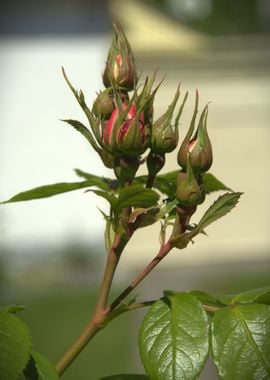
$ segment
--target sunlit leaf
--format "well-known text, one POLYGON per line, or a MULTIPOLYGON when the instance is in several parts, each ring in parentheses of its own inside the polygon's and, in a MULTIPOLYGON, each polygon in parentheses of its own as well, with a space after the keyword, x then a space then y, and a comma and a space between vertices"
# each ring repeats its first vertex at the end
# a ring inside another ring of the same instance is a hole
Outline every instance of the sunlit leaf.
POLYGON ((220 218, 224 216, 232 210, 237 204, 242 193, 238 192, 236 193, 227 193, 219 197, 209 208, 205 213, 196 227, 189 235, 192 237, 198 234, 198 233, 202 233, 205 228, 220 218))
POLYGON ((133 207, 149 207, 153 206, 157 203, 159 199, 159 195, 153 190, 145 188, 139 185, 135 185, 128 187, 120 190, 117 202, 115 206, 115 213, 118 214, 123 208, 132 206, 133 207))
POLYGON ((267 380, 270 378, 270 341, 269 337, 270 327, 270 306, 261 304, 252 303, 248 304, 223 308, 216 312, 213 318, 212 335, 212 349, 214 361, 217 367, 220 378, 225 380, 238 379, 267 380))
POLYGON ((193 295, 185 293, 178 293, 174 295, 172 294, 157 302, 150 308, 144 319, 140 329, 139 344, 141 356, 145 370, 150 379, 161 380, 197 379, 208 356, 209 342, 209 328, 207 315, 203 309, 201 304, 193 295))

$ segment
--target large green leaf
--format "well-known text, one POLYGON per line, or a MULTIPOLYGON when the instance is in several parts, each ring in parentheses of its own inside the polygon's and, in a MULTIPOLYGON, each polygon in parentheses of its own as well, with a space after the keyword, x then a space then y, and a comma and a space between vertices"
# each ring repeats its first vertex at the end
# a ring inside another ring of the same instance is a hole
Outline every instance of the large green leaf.
POLYGON ((159 195, 153 190, 146 188, 139 185, 134 185, 129 187, 121 189, 119 193, 118 199, 114 210, 116 214, 120 214, 119 213, 123 208, 131 206, 134 207, 149 207, 153 206, 157 203, 159 199, 159 195))
POLYGON ((89 187, 95 186, 102 189, 107 190, 108 186, 105 180, 101 177, 92 175, 85 181, 80 182, 62 183, 58 183, 37 187, 33 189, 19 193, 1 204, 16 202, 24 201, 50 197, 59 194, 76 190, 89 187))
POLYGON ((224 308, 216 312, 213 319, 212 332, 212 348, 214 360, 221 378, 226 380, 239 379, 266 380, 270 378, 270 306, 261 304, 248 304, 232 307, 224 308))
POLYGON ((238 192, 234 193, 227 193, 219 197, 210 207, 205 213, 198 224, 188 236, 192 237, 200 233, 209 225, 218 219, 224 216, 232 210, 237 204, 242 193, 238 192))
POLYGON ((31 338, 27 326, 18 318, 14 315, 9 313, 0 312, 0 376, 1 380, 12 380, 16 379, 18 375, 22 372, 28 360, 30 355, 31 345, 31 338))
POLYGON ((35 351, 31 352, 31 357, 24 372, 24 375, 27 380, 58 380, 59 378, 55 368, 48 359, 39 353, 35 351))
POLYGON ((101 378, 100 380, 149 380, 149 377, 145 376, 147 375, 137 374, 120 374, 118 375, 114 375, 101 378))
POLYGON ((139 340, 139 344, 141 356, 146 372, 151 379, 160 380, 174 380, 185 379, 189 380, 196 379, 201 372, 208 355, 209 343, 209 328, 207 316, 200 303, 193 295, 186 293, 178 293, 174 295, 172 294, 157 302, 150 308, 144 319, 140 329, 139 340))

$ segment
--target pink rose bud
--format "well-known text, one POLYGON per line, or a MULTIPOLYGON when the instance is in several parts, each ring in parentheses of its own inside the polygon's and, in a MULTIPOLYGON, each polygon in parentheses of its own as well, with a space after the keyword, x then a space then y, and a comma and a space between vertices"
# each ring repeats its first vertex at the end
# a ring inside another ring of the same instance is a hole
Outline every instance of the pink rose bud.
POLYGON ((186 169, 188 156, 190 159, 191 166, 195 172, 202 173, 208 171, 212 164, 213 159, 212 154, 212 148, 210 140, 208 134, 207 129, 207 125, 208 107, 206 106, 202 113, 199 121, 198 126, 193 136, 193 132, 195 127, 196 115, 198 111, 198 91, 196 94, 196 99, 195 108, 192 120, 189 129, 185 138, 182 144, 178 153, 178 164, 184 169, 186 169))
POLYGON ((106 87, 114 86, 115 87, 120 87, 127 90, 127 91, 134 90, 138 80, 137 75, 135 63, 133 53, 129 43, 121 27, 118 23, 114 23, 114 32, 112 44, 107 57, 106 66, 103 75, 103 82, 106 87))
POLYGON ((116 108, 113 112, 109 120, 104 122, 103 139, 104 146, 111 152, 116 155, 124 154, 128 156, 137 156, 145 152, 145 150, 149 147, 150 139, 150 126, 145 124, 143 112, 137 109, 136 104, 128 104, 124 103, 121 107, 116 108))

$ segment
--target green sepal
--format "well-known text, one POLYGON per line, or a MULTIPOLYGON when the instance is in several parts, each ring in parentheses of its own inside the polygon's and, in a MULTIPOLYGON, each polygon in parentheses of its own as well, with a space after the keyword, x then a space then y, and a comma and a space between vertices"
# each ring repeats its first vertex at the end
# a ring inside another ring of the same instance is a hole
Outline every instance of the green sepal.
POLYGON ((151 150, 155 153, 161 154, 168 153, 174 150, 177 146, 179 137, 178 132, 178 123, 172 124, 172 119, 175 108, 180 95, 180 85, 178 85, 176 93, 172 102, 169 106, 166 112, 155 121, 152 127, 151 150))
POLYGON ((191 207, 189 206, 194 206, 199 204, 201 202, 203 194, 193 172, 193 170, 190 163, 190 159, 188 157, 187 165, 187 169, 186 173, 180 173, 179 176, 177 188, 176 193, 176 197, 181 205, 191 207))
POLYGON ((80 122, 76 120, 70 119, 64 119, 60 120, 70 125, 83 135, 86 139, 96 151, 96 152, 100 153, 101 149, 96 142, 92 134, 88 128, 83 124, 80 122))

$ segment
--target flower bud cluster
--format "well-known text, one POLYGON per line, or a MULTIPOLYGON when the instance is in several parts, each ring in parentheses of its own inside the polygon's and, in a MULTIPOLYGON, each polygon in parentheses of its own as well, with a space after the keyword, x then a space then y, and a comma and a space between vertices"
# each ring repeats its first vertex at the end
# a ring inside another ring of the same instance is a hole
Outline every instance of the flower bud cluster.
POLYGON ((137 85, 138 79, 133 53, 129 43, 120 25, 115 22, 112 44, 109 51, 103 76, 103 81, 105 89, 99 92, 90 112, 90 121, 92 132, 99 147, 97 150, 105 165, 115 169, 117 166, 117 174, 119 178, 119 163, 125 162, 125 173, 127 172, 126 163, 134 161, 132 167, 136 167, 141 155, 149 149, 148 169, 150 174, 155 176, 165 162, 165 154, 175 149, 178 143, 178 126, 180 117, 187 98, 187 93, 182 104, 178 109, 173 123, 173 114, 176 109, 180 94, 179 85, 172 102, 165 113, 155 121, 153 121, 154 113, 154 99, 161 82, 153 89, 156 73, 150 78, 146 78, 143 85, 137 85))
MULTIPOLYGON (((180 86, 178 86, 174 97, 164 114, 154 121, 154 99, 162 81, 154 88, 156 73, 151 77, 146 77, 144 84, 138 84, 138 76, 132 49, 119 23, 114 23, 113 37, 103 74, 103 83, 105 88, 98 93, 91 109, 87 107, 82 91, 76 91, 69 81, 64 71, 64 77, 86 115, 90 125, 91 130, 76 121, 67 121, 82 133, 100 156, 105 166, 113 169, 117 177, 123 184, 131 183, 141 163, 146 162, 148 171, 148 176, 146 187, 152 187, 157 174, 165 164, 165 155, 171 152, 177 147, 179 139, 178 125, 187 97, 187 92, 181 104, 178 103, 180 96, 180 86), (140 156, 148 151, 147 157, 143 159, 140 156)), ((210 167, 212 163, 212 150, 207 131, 207 120, 208 110, 207 105, 201 115, 197 128, 194 133, 197 111, 198 113, 198 91, 197 93, 194 113, 187 134, 182 143, 177 158, 182 170, 179 176, 176 194, 180 206, 193 207, 202 202, 204 198, 202 176, 210 167)))

